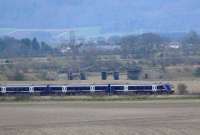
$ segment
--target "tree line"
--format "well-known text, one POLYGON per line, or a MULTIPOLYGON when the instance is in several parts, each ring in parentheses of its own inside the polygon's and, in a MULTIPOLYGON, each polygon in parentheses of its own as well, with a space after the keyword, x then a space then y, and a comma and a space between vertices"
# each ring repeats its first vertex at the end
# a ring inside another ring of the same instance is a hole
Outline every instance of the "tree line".
POLYGON ((46 43, 44 42, 40 42, 35 38, 31 39, 27 38, 21 39, 21 40, 13 38, 14 37, 2 37, 4 38, 0 38, 0 57, 4 58, 5 57, 26 57, 41 56, 45 56, 49 54, 53 54, 57 52, 57 50, 53 48, 46 43))
MULTIPOLYGON (((193 31, 190 32, 183 37, 179 39, 174 40, 154 33, 146 33, 139 35, 114 36, 107 39, 103 38, 98 38, 96 42, 86 42, 88 43, 83 42, 80 46, 69 46, 71 49, 71 51, 64 53, 67 55, 75 55, 77 56, 85 54, 90 51, 94 54, 94 50, 99 55, 116 54, 120 55, 124 58, 130 57, 136 59, 142 59, 140 58, 148 59, 152 59, 156 57, 162 58, 165 52, 165 55, 170 53, 170 55, 175 55, 178 53, 176 52, 173 54, 171 50, 167 50, 166 47, 170 42, 174 41, 180 43, 180 48, 177 49, 179 53, 181 53, 186 56, 200 55, 200 35, 193 31), (119 45, 121 49, 111 50, 96 50, 93 48, 100 45, 119 45), (88 49, 81 52, 80 48, 84 48, 84 46, 87 46, 90 45, 92 49, 86 48, 88 49)), ((61 48, 57 47, 53 48, 45 42, 40 42, 35 38, 31 39, 27 38, 21 39, 16 39, 12 37, 4 37, 0 39, 0 57, 27 57, 42 56, 46 56, 50 54, 53 55, 53 54, 58 55, 62 55, 61 48)))

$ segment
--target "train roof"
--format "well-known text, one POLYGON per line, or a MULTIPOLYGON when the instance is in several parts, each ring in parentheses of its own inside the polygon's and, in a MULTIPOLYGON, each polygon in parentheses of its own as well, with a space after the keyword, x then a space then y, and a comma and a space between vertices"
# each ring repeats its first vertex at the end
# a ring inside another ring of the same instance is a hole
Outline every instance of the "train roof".
MULTIPOLYGON (((4 86, 9 87, 31 87, 29 86, 40 87, 51 86, 55 87, 66 86, 91 86, 89 85, 101 86, 110 85, 108 84, 6 84, 8 85, 4 84, 6 85, 0 85, 2 87, 6 87, 4 86)), ((118 86, 122 85, 126 85, 137 86, 147 86, 151 85, 149 86, 154 85, 167 85, 165 84, 171 85, 168 83, 161 83, 153 84, 155 83, 150 84, 150 83, 148 84, 109 84, 112 85, 118 86)))

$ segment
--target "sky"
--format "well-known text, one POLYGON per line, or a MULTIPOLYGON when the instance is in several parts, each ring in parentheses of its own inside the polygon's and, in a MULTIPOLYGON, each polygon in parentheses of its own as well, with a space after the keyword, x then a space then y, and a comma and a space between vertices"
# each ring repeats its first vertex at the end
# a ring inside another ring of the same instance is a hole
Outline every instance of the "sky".
POLYGON ((27 28, 56 29, 68 28, 83 27, 102 27, 103 31, 113 32, 118 31, 123 32, 140 31, 162 31, 166 32, 196 30, 200 30, 200 0, 0 0, 0 28, 27 28))

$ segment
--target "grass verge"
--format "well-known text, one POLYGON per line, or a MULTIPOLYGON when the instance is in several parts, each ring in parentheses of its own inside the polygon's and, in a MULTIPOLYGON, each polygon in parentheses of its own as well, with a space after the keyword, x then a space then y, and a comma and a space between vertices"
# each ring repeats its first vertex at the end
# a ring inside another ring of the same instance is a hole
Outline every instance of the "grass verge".
POLYGON ((152 96, 4 96, 0 97, 0 102, 13 102, 38 101, 38 102, 41 101, 137 101, 154 100, 184 100, 195 99, 199 99, 200 101, 200 95, 166 95, 162 96, 158 95, 157 96, 153 95, 154 96, 150 95, 152 96))

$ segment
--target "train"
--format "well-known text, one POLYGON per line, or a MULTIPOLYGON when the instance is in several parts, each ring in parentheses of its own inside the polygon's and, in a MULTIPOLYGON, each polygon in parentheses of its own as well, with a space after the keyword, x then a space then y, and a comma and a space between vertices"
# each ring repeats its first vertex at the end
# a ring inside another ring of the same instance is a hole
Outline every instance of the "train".
POLYGON ((55 95, 104 95, 115 95, 138 94, 142 95, 151 94, 174 94, 173 87, 171 84, 148 84, 150 85, 144 84, 141 85, 137 84, 138 85, 130 84, 80 84, 66 85, 68 84, 58 85, 53 84, 45 85, 21 85, 17 84, 19 85, 0 85, 0 94, 1 96, 8 95, 55 95))

